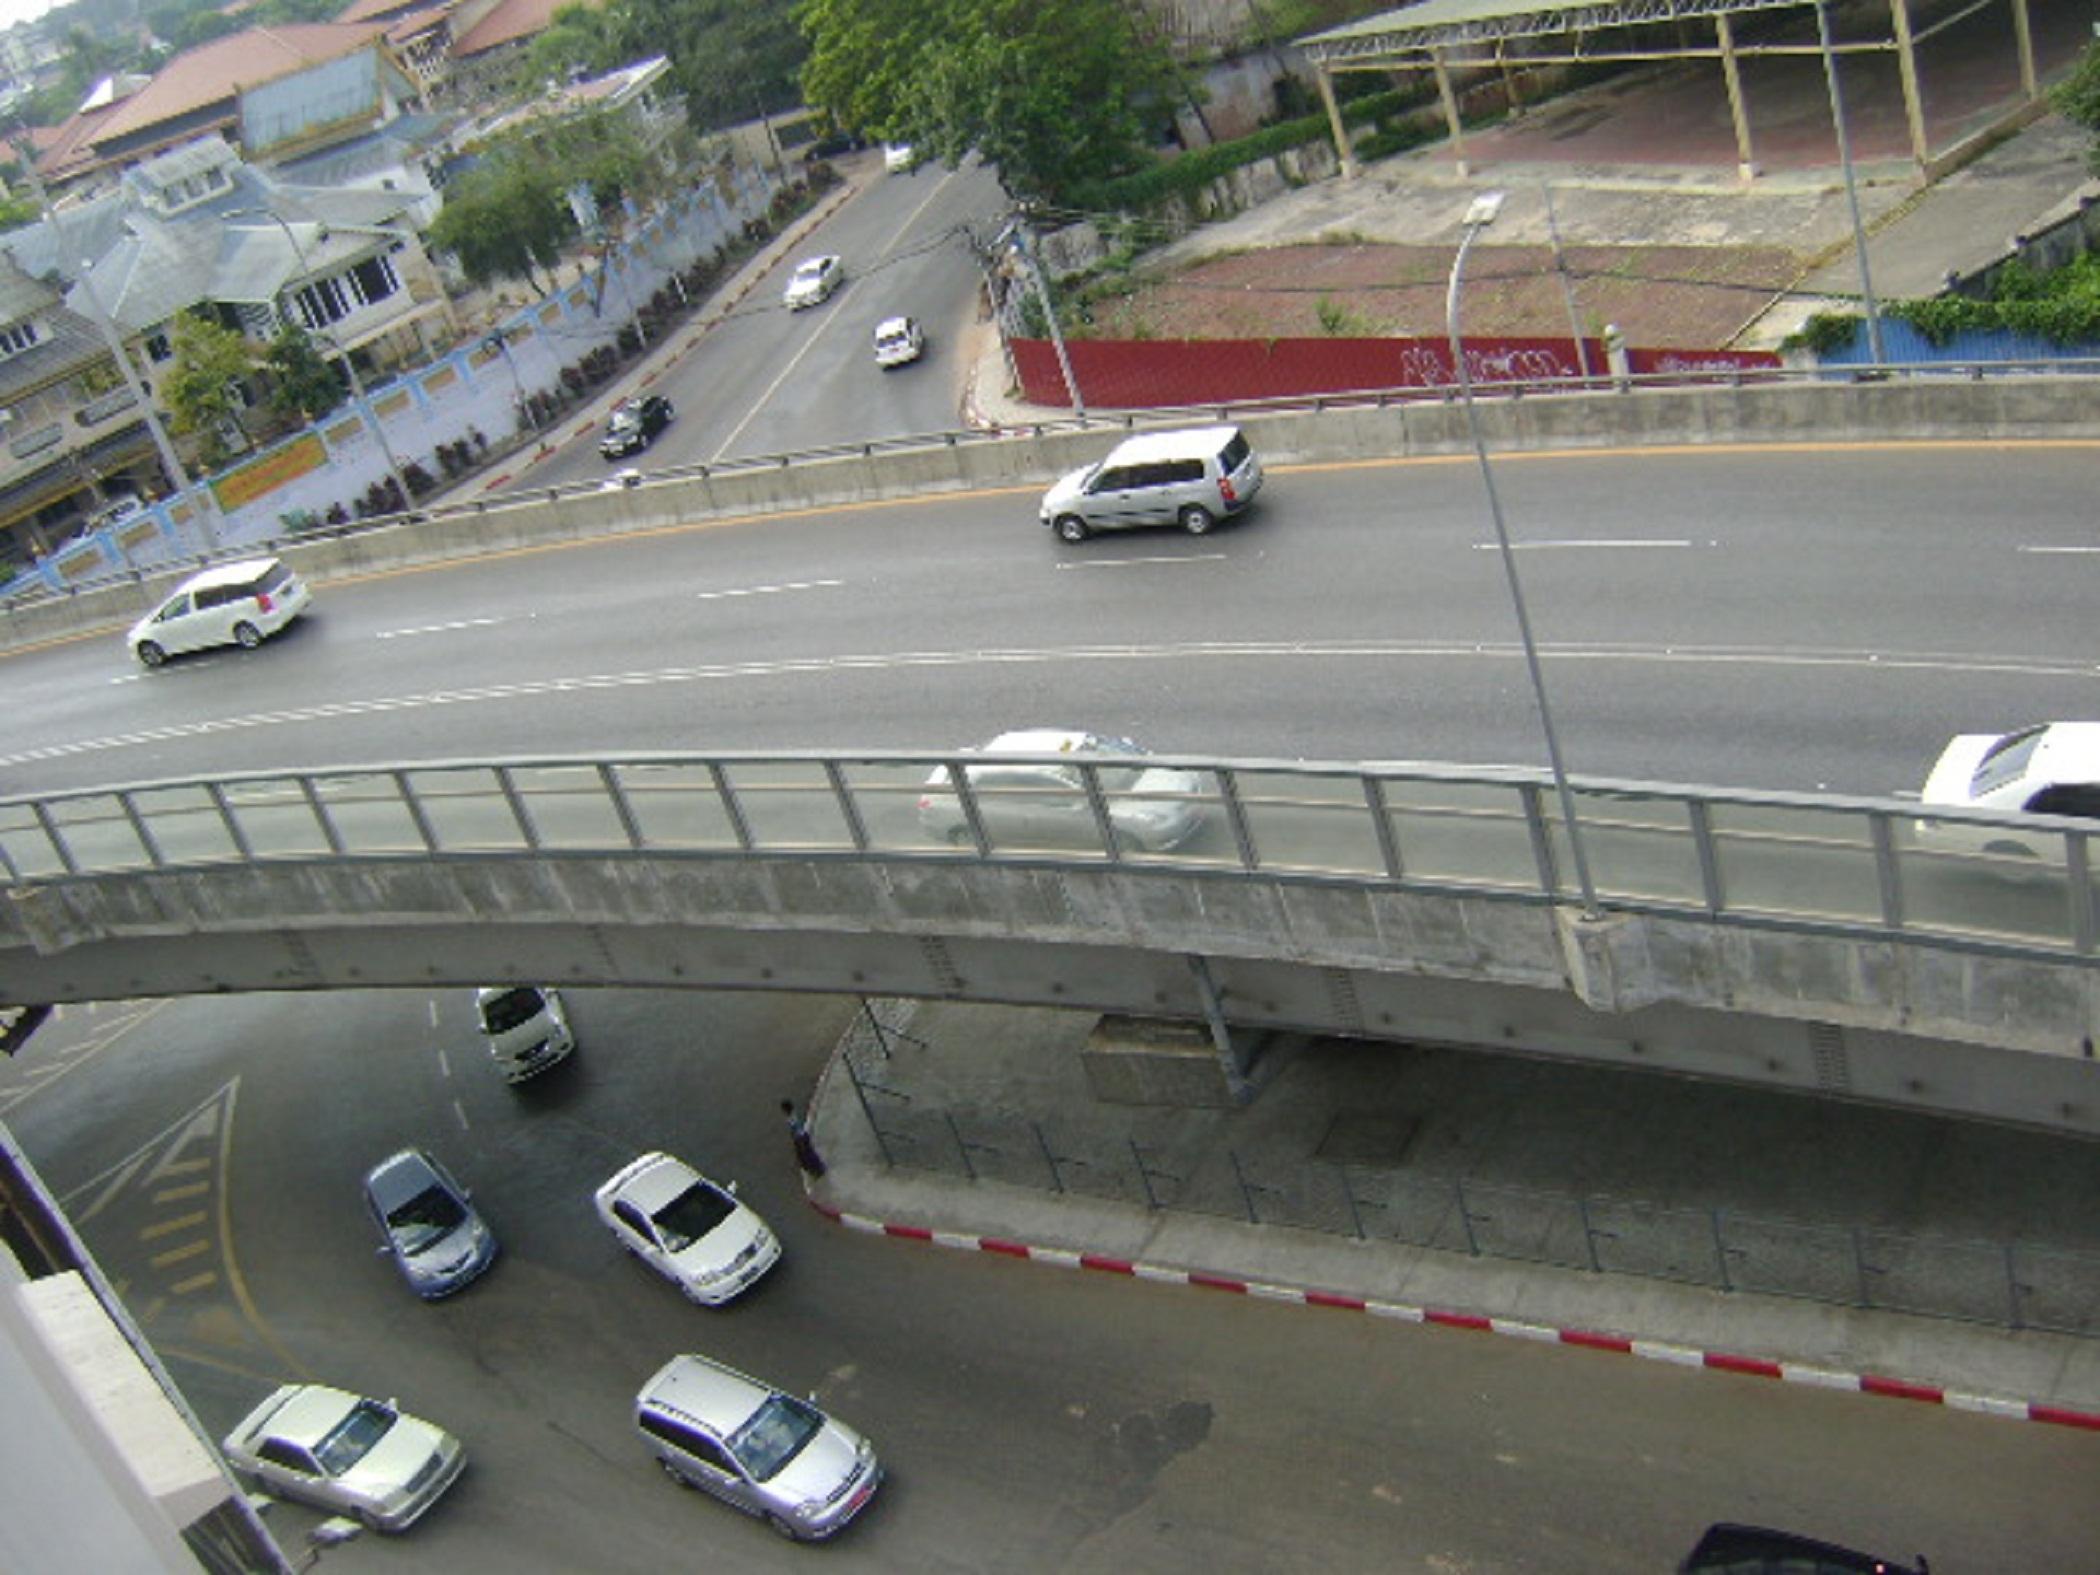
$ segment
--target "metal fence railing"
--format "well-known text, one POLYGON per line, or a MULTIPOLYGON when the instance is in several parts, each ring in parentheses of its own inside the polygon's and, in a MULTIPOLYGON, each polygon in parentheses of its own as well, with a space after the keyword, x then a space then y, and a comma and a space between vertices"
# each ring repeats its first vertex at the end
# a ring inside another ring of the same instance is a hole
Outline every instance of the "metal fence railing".
MULTIPOLYGON (((1545 774, 1536 770, 1087 754, 1011 755, 869 751, 548 757, 239 774, 0 798, 0 885, 232 864, 578 854, 685 858, 842 857, 1129 869, 1216 879, 1246 878, 1371 886, 1532 903, 1574 903, 1566 824, 1545 774)), ((1602 907, 1750 927, 1886 939, 2090 964, 2096 960, 2089 821, 1932 808, 1912 803, 1581 778, 1571 784, 1575 819, 1602 907)))
POLYGON ((1837 1223, 1800 1221, 1508 1185, 1464 1176, 1340 1163, 1309 1154, 1285 1159, 1197 1141, 1153 1148, 1109 1128, 997 1111, 931 1105, 891 1088, 866 1042, 849 1041, 842 1059, 886 1165, 1064 1194, 1439 1251, 1804 1299, 1840 1305, 2091 1337, 2100 1336, 2100 1254, 2028 1243, 1934 1237, 1837 1223))

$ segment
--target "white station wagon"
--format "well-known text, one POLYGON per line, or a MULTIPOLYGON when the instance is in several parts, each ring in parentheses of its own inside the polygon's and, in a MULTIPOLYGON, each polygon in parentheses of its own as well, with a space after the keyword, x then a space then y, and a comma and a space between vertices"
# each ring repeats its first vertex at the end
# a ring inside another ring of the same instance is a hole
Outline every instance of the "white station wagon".
POLYGON ((145 667, 159 667, 169 656, 232 643, 250 649, 284 628, 308 606, 311 594, 303 581, 279 559, 266 557, 207 568, 183 581, 159 607, 130 627, 125 640, 135 656, 145 667))

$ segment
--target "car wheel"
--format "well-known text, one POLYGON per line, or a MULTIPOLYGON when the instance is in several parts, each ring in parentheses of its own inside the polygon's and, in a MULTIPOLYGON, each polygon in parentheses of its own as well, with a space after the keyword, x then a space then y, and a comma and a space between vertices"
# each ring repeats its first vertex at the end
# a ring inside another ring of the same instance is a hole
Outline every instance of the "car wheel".
POLYGON ((1192 535, 1203 535, 1211 529, 1214 521, 1210 513, 1200 505, 1188 504, 1180 511, 1179 522, 1186 532, 1192 535))
POLYGON ((262 643, 263 637, 260 631, 251 623, 244 621, 235 625, 233 632, 235 639, 240 646, 246 649, 254 649, 262 643))
POLYGON ((137 659, 147 668, 157 668, 165 662, 166 654, 160 646, 151 641, 143 641, 136 648, 137 659))
POLYGON ((950 827, 945 834, 945 839, 952 848, 974 850, 974 839, 968 825, 964 823, 950 827))
POLYGON ((1085 521, 1074 515, 1066 515, 1058 518, 1055 523, 1056 534, 1066 543, 1078 543, 1084 541, 1090 533, 1085 521))
POLYGON ((767 1524, 775 1533, 790 1541, 799 1541, 797 1533, 791 1524, 781 1516, 769 1513, 766 1517, 767 1524))

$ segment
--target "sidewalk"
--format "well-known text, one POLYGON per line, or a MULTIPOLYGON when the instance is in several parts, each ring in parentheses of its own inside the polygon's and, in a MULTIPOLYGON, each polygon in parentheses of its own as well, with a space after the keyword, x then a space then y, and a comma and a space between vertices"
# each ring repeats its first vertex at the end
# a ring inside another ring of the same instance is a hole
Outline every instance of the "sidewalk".
MULTIPOLYGON (((2100 1340, 1467 1252, 1451 1217, 1408 1221, 1409 1236, 1449 1241, 1449 1251, 1384 1239, 1401 1200, 1442 1195, 1452 1176, 1466 1177, 1474 1232, 1492 1249, 1582 1261, 1582 1232, 1554 1234, 1535 1206, 1541 1189, 1586 1196, 1602 1253, 1708 1279, 1715 1259, 1702 1222, 1718 1209, 1733 1243, 1765 1220, 1812 1222, 1820 1245, 1850 1242, 1845 1226, 1980 1245, 1937 1261, 1949 1304, 2000 1317, 2006 1304, 2006 1239, 2079 1250, 2055 1260, 2065 1297, 2026 1287, 2027 1306, 2086 1309, 2100 1286, 2100 1231, 2087 1204, 2100 1180, 2100 1145, 1683 1079, 1600 1072, 1460 1051, 1322 1040, 1285 1050, 1252 1104, 1233 1110, 1126 1104, 1097 1099, 1080 1059, 1092 1014, 888 1001, 883 1047, 861 1022, 824 1073, 811 1111, 829 1173, 810 1190, 818 1209, 854 1228, 1050 1263, 1465 1328, 2100 1429, 2100 1340), (1146 1206, 1138 1187, 1212 1212, 1146 1206), (1295 1217, 1305 1224, 1247 1224, 1248 1202, 1266 1218, 1295 1217), (1331 1181, 1348 1164, 1355 1205, 1331 1181)), ((1846 1297, 1861 1281, 1850 1251, 1819 1265, 1810 1246, 1767 1234, 1755 1253, 1733 1254, 1741 1275, 1791 1253, 1791 1282, 1846 1297)), ((1900 1295, 1907 1269, 1898 1245, 1879 1237, 1866 1243, 1882 1296, 1900 1295)))

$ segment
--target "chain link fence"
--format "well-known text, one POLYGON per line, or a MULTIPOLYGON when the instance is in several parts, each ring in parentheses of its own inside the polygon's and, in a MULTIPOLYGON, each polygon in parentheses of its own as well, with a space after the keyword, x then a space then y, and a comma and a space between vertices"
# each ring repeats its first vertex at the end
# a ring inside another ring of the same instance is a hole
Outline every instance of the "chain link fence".
POLYGON ((1944 1238, 1567 1193, 1303 1156, 1254 1155, 1208 1139, 1211 1122, 1166 1120, 1149 1141, 1075 1121, 1035 1118, 1008 1111, 931 1105, 884 1083, 883 1072, 895 1041, 910 1039, 892 1002, 887 1019, 870 1003, 847 1037, 843 1061, 886 1165, 1264 1225, 1280 1225, 1433 1250, 1672 1281, 2024 1329, 2100 1337, 2100 1254, 2023 1243, 1944 1238))

